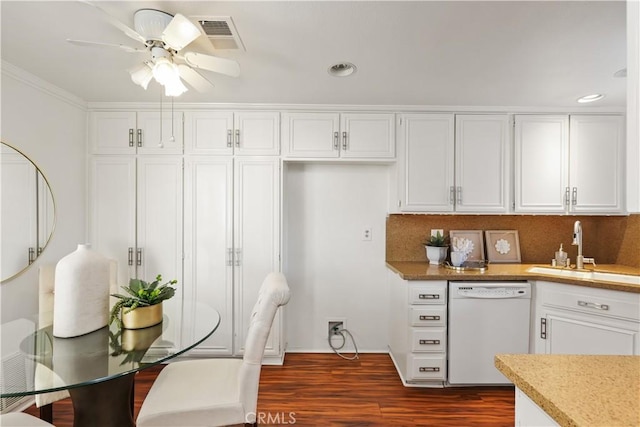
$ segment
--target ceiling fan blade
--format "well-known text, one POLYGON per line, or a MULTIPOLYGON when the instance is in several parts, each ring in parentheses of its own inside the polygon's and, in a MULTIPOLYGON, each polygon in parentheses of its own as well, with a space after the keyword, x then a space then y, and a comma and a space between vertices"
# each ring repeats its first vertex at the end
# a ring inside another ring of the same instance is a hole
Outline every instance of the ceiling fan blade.
POLYGON ((146 45, 146 41, 144 37, 128 26, 117 19, 95 4, 91 1, 83 0, 79 0, 79 1, 96 9, 101 12, 107 22, 125 33, 129 37, 146 45))
POLYGON ((185 81, 199 92, 206 92, 211 89, 214 85, 207 79, 195 70, 188 66, 184 64, 179 64, 178 67, 180 77, 184 79, 185 81))
POLYGON ((162 36, 164 43, 174 50, 179 51, 188 45, 202 34, 199 28, 183 15, 177 13, 163 31, 162 36))
POLYGON ((240 74, 240 68, 238 63, 234 60, 207 55, 194 52, 186 52, 182 58, 189 65, 199 69, 203 69, 227 75, 234 77, 238 77, 240 74))
POLYGON ((66 41, 72 44, 80 46, 90 46, 110 48, 118 48, 126 52, 131 53, 144 53, 148 51, 145 49, 140 49, 125 45, 121 44, 104 43, 100 42, 87 41, 81 40, 67 39, 66 41))

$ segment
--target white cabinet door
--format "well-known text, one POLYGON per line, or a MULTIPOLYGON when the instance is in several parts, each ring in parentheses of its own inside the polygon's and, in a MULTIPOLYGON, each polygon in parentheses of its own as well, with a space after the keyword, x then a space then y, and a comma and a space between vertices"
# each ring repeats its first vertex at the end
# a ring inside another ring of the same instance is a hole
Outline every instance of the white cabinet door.
POLYGON ((569 121, 567 116, 531 115, 515 115, 515 212, 548 213, 563 213, 567 207, 568 171, 569 136, 569 121))
POLYGON ((622 170, 624 145, 623 140, 623 119, 619 116, 581 116, 575 115, 570 117, 570 182, 572 195, 571 206, 571 211, 578 213, 615 213, 623 211, 622 170))
POLYGON ((400 160, 400 181, 401 211, 424 211, 443 212, 454 211, 454 114, 405 114, 400 119, 400 129, 401 141, 399 146, 400 160))
POLYGON ((280 125, 278 112, 236 112, 234 115, 234 136, 235 154, 242 155, 280 155, 280 125))
MULTIPOLYGON (((234 276, 236 297, 235 314, 235 346, 234 353, 239 354, 243 353, 251 311, 257 300, 259 289, 268 273, 279 270, 280 225, 279 178, 279 159, 236 158, 234 173, 234 243, 235 267, 234 276)), ((278 314, 275 320, 266 346, 265 355, 279 355, 281 351, 280 335, 281 326, 278 314)))
POLYGON ((456 115, 455 175, 456 195, 455 210, 461 212, 484 212, 503 213, 509 211, 510 153, 509 121, 507 115, 456 115))
POLYGON ((341 157, 348 158, 395 158, 395 121, 394 114, 374 113, 369 114, 357 113, 344 113, 341 117, 341 157))
MULTIPOLYGON (((232 354, 233 330, 233 213, 233 159, 229 157, 189 157, 185 158, 185 216, 184 227, 185 237, 184 282, 185 300, 205 303, 216 309, 220 315, 221 322, 214 334, 189 354, 205 353, 209 355, 228 355, 232 354)), ((199 336, 198 328, 205 326, 198 325, 189 320, 190 313, 184 313, 186 329, 182 332, 188 336, 199 336)))
POLYGON ((92 248, 107 257, 117 261, 117 282, 120 286, 129 284, 129 278, 136 277, 135 262, 136 234, 136 158, 132 156, 93 156, 91 160, 90 203, 90 226, 91 234, 90 241, 92 248))
POLYGON ((136 112, 91 112, 89 116, 90 120, 89 126, 90 132, 90 149, 91 153, 110 154, 135 154, 138 137, 137 133, 136 112))
POLYGON ((185 112, 185 154, 202 154, 225 155, 233 154, 233 112, 206 111, 185 112))
POLYGON ((340 115, 337 113, 287 113, 283 115, 283 129, 284 153, 286 157, 299 158, 335 158, 339 157, 342 138, 340 134, 340 115))
POLYGON ((370 159, 395 158, 395 121, 394 114, 382 113, 347 113, 317 112, 283 114, 283 129, 284 153, 287 158, 327 158, 370 159))
POLYGON ((91 153, 96 154, 133 154, 137 153, 152 154, 182 154, 183 138, 183 112, 177 112, 163 111, 162 116, 159 112, 90 112, 90 135, 91 153))

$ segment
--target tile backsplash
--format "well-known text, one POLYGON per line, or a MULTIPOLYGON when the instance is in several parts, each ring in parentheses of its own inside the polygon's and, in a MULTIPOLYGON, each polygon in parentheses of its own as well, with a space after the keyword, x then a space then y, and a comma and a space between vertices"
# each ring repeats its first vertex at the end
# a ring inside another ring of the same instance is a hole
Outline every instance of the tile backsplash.
POLYGON ((448 236, 449 230, 518 230, 522 263, 550 263, 561 242, 573 264, 577 254, 577 247, 571 245, 573 234, 573 225, 576 220, 581 220, 583 231, 583 256, 594 257, 598 264, 618 264, 640 268, 640 213, 627 216, 565 216, 543 215, 456 215, 434 214, 392 214, 387 218, 386 229, 386 260, 391 261, 427 261, 423 244, 429 235, 431 229, 443 229, 448 236))

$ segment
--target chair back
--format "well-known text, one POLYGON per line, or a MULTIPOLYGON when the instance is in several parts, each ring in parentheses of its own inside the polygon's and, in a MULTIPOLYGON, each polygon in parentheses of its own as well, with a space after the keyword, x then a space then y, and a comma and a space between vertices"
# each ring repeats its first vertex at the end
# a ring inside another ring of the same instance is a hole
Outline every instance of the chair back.
POLYGON ((275 315, 279 307, 288 303, 290 296, 290 290, 285 277, 282 273, 272 272, 264 280, 259 291, 258 299, 252 311, 246 340, 242 365, 240 369, 239 381, 240 399, 243 405, 246 418, 245 423, 255 423, 260 372, 265 348, 275 315))

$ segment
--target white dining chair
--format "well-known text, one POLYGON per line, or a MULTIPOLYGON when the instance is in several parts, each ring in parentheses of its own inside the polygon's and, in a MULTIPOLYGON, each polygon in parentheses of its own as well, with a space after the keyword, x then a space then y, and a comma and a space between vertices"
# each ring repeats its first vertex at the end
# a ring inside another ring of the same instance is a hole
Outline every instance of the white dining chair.
POLYGON ((261 366, 267 340, 277 309, 289 301, 290 292, 285 276, 280 273, 270 273, 262 283, 257 300, 252 312, 246 340, 243 358, 220 358, 180 361, 171 363, 162 370, 154 382, 142 405, 137 420, 137 427, 166 426, 206 426, 210 427, 240 424, 256 424, 257 401, 261 366))
POLYGON ((0 426, 5 427, 54 427, 53 425, 45 421, 33 416, 26 413, 20 412, 10 412, 12 413, 0 414, 0 426))

